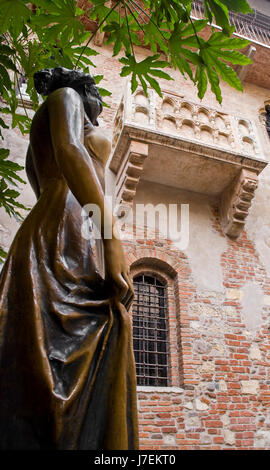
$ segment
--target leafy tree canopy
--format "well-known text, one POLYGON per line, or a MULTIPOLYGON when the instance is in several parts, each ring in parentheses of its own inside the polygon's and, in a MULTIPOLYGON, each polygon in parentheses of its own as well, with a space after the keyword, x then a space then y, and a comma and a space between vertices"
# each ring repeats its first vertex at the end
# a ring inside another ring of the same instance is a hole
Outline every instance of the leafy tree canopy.
MULTIPOLYGON (((0 94, 3 99, 1 109, 0 128, 8 128, 5 116, 10 115, 12 128, 18 126, 23 134, 29 132, 30 122, 26 108, 24 116, 17 111, 20 90, 18 86, 22 73, 27 80, 27 92, 31 98, 34 110, 38 105, 38 97, 34 87, 33 76, 36 71, 46 67, 55 67, 59 65, 69 68, 80 68, 94 75, 94 58, 98 53, 91 47, 91 43, 98 31, 105 33, 105 42, 113 44, 112 55, 118 57, 122 65, 121 76, 131 76, 132 93, 141 84, 146 94, 148 85, 161 95, 159 79, 171 80, 170 73, 163 71, 165 67, 172 66, 191 79, 197 89, 199 98, 203 98, 209 84, 219 103, 222 102, 220 78, 238 90, 242 90, 242 85, 232 65, 236 64, 247 65, 252 61, 239 51, 248 45, 249 41, 233 36, 234 27, 230 25, 229 10, 246 14, 252 11, 246 0, 203 0, 205 19, 194 19, 191 14, 192 0, 121 0, 109 2, 105 0, 91 0, 86 11, 79 8, 77 0, 36 0, 32 2, 25 0, 0 0, 0 94), (147 46, 153 54, 139 62, 134 49, 137 45, 147 46), (91 32, 85 30, 82 18, 89 17, 94 26, 91 32), (211 27, 210 34, 202 34, 213 23, 220 28, 211 27)), ((8 150, 2 149, 0 155, 0 206, 4 207, 10 215, 18 214, 16 209, 21 207, 16 199, 20 193, 8 187, 22 181, 16 173, 22 169, 8 160, 8 150)), ((110 95, 109 91, 99 87, 102 96, 110 95)), ((102 80, 102 75, 96 75, 96 84, 102 80)))

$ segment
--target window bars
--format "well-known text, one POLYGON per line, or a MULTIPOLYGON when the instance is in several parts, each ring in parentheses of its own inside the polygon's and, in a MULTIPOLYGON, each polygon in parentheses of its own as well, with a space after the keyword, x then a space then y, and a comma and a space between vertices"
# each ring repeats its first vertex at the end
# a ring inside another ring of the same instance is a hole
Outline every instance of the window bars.
POLYGON ((265 122, 266 130, 268 134, 268 135, 270 139, 270 106, 268 105, 266 105, 265 108, 265 122))
POLYGON ((134 283, 135 297, 133 305, 133 341, 137 378, 137 384, 147 386, 167 386, 169 381, 168 372, 168 357, 169 353, 166 287, 155 277, 143 274, 134 278, 133 283, 134 283))

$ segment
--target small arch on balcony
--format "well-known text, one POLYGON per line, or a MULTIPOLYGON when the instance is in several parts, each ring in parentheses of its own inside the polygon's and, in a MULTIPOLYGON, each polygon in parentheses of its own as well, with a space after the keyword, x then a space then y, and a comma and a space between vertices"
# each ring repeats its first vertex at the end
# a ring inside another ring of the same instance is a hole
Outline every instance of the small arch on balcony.
POLYGON ((250 137, 246 137, 246 136, 242 138, 242 142, 244 151, 248 153, 253 153, 255 150, 254 141, 250 137))
POLYGON ((149 124, 149 112, 147 108, 143 106, 136 106, 135 112, 134 115, 134 120, 140 124, 149 124))
POLYGON ((203 108, 200 108, 198 111, 198 118, 201 122, 205 123, 209 123, 210 118, 209 114, 207 110, 203 108))
POLYGON ((166 117, 165 115, 162 121, 162 129, 170 131, 175 131, 177 127, 176 120, 173 116, 167 115, 166 117))
POLYGON ((229 140, 229 135, 222 132, 219 132, 218 135, 218 142, 219 144, 224 146, 228 146, 230 145, 229 140))
POLYGON ((209 126, 203 125, 200 129, 200 136, 203 141, 208 142, 213 142, 213 131, 209 126))
POLYGON ((119 115, 120 114, 122 113, 124 108, 124 104, 123 99, 122 99, 119 106, 118 111, 119 115))
POLYGON ((137 105, 139 105, 148 109, 149 107, 149 99, 145 94, 143 91, 138 91, 135 95, 134 100, 137 105))
POLYGON ((174 113, 175 111, 175 104, 173 100, 173 99, 167 97, 163 99, 162 106, 161 106, 163 113, 174 113))
POLYGON ((120 134, 119 130, 118 132, 114 133, 112 141, 112 147, 113 149, 116 145, 120 134))
POLYGON ((122 126, 122 115, 119 113, 118 113, 114 121, 114 127, 116 128, 122 126))
POLYGON ((182 103, 180 110, 180 114, 184 117, 192 117, 193 110, 192 106, 188 103, 184 102, 185 103, 182 103))
POLYGON ((239 120, 239 122, 238 126, 240 134, 245 136, 249 136, 250 134, 249 124, 244 120, 239 120))
POLYGON ((224 118, 219 114, 217 114, 215 119, 215 123, 218 129, 221 131, 226 129, 226 123, 224 118))
POLYGON ((191 137, 193 138, 195 134, 195 128, 194 124, 191 120, 185 119, 182 121, 182 125, 180 129, 181 134, 185 135, 187 137, 191 137))

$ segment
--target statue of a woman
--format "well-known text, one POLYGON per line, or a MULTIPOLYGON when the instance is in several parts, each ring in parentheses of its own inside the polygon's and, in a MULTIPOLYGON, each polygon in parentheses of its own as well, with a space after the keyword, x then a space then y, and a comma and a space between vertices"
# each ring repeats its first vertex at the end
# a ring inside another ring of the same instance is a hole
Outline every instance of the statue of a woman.
POLYGON ((110 240, 104 237, 104 229, 114 222, 104 202, 104 168, 110 152, 110 143, 96 128, 98 116, 102 109, 101 98, 90 75, 58 67, 41 71, 35 75, 35 85, 38 92, 48 96, 33 118, 26 164, 27 175, 38 200, 16 234, 1 274, 0 289, 0 449, 134 449, 138 448, 136 397, 136 382, 130 320, 127 309, 134 294, 120 241, 113 236, 110 240), (82 207, 89 203, 98 205, 101 212, 101 234, 104 240, 96 240, 102 244, 105 276, 100 275, 91 242, 81 236, 82 207))

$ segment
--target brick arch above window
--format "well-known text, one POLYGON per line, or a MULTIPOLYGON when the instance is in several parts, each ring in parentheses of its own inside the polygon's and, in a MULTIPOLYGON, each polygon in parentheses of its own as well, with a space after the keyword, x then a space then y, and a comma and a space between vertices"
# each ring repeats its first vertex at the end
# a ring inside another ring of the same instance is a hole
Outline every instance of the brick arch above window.
POLYGON ((178 252, 178 255, 176 256, 165 251, 147 247, 148 246, 138 247, 137 245, 132 247, 128 246, 124 246, 126 254, 126 259, 130 269, 136 270, 143 266, 160 271, 164 274, 168 276, 172 279, 178 275, 178 273, 184 269, 187 262, 187 258, 185 254, 178 252))
POLYGON ((161 282, 164 282, 168 283, 168 279, 174 279, 177 273, 173 267, 163 260, 157 258, 149 257, 143 257, 134 261, 130 267, 132 275, 134 275, 143 271, 144 273, 148 272, 150 274, 152 273, 158 277, 160 277, 161 282))

